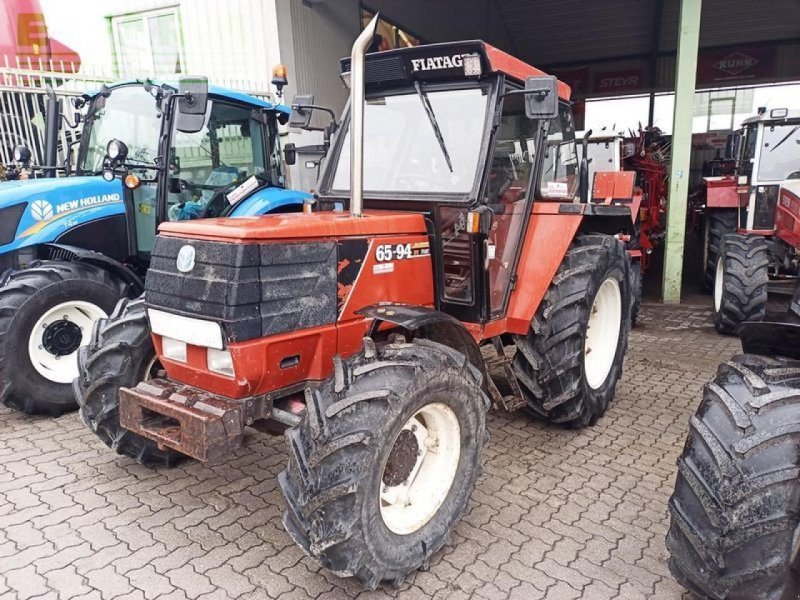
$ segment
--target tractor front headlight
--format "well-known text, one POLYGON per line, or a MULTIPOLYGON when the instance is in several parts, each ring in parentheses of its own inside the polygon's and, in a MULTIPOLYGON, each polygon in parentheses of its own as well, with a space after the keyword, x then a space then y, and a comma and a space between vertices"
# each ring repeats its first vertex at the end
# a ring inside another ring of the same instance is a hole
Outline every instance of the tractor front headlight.
POLYGON ((13 152, 13 158, 14 162, 24 164, 30 161, 31 157, 31 151, 24 145, 21 144, 14 147, 13 152))
POLYGON ((113 161, 123 161, 127 157, 128 149, 124 143, 116 139, 112 139, 107 146, 107 157, 113 161))
POLYGON ((162 351, 164 358, 175 361, 185 363, 187 362, 187 343, 168 337, 162 337, 162 351))
POLYGON ((209 370, 232 378, 234 377, 234 372, 232 356, 229 350, 220 350, 209 348, 207 351, 207 365, 209 370))

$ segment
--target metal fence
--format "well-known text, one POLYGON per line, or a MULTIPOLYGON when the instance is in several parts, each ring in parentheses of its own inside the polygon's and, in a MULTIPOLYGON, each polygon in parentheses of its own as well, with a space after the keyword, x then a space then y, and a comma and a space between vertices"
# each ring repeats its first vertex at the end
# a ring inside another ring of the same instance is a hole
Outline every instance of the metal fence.
MULTIPOLYGON (((13 162, 13 149, 18 144, 25 144, 31 151, 33 164, 43 164, 44 153, 45 111, 48 87, 52 87, 62 104, 63 119, 60 128, 58 150, 58 164, 63 164, 67 154, 80 138, 81 124, 76 125, 76 110, 70 100, 117 79, 107 71, 81 65, 79 73, 75 73, 76 65, 61 61, 23 60, 0 57, 0 166, 13 162)), ((272 100, 268 82, 248 80, 219 80, 212 83, 246 92, 252 95, 272 100)))

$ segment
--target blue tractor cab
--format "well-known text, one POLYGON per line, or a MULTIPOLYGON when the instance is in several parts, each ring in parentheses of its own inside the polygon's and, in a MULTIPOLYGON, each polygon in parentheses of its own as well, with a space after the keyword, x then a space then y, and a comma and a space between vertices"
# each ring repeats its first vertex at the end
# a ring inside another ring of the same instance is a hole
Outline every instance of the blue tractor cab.
MULTIPOLYGON (((117 83, 81 97, 86 110, 76 164, 63 166, 67 176, 36 178, 37 168, 19 164, 11 171, 18 179, 0 183, 0 401, 25 412, 58 415, 75 407, 71 386, 77 375, 77 351, 89 342, 94 321, 111 314, 120 298, 140 295, 160 222, 216 217, 250 216, 299 210, 310 197, 307 193, 285 189, 285 164, 294 161, 288 150, 283 160, 278 127, 289 119, 289 108, 247 94, 207 84, 203 78, 183 78, 179 84, 137 80, 117 83)), ((29 155, 23 150, 17 154, 24 162, 29 155)))

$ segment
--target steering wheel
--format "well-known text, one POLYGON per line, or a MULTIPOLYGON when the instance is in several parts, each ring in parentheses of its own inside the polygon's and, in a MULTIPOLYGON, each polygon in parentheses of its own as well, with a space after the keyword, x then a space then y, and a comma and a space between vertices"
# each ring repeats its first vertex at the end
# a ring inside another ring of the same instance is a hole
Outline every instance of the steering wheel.
POLYGON ((228 202, 226 197, 229 192, 242 183, 243 179, 238 176, 236 180, 221 188, 209 185, 197 186, 203 189, 207 189, 214 190, 214 194, 204 208, 201 218, 212 218, 225 216, 232 208, 232 205, 228 202))

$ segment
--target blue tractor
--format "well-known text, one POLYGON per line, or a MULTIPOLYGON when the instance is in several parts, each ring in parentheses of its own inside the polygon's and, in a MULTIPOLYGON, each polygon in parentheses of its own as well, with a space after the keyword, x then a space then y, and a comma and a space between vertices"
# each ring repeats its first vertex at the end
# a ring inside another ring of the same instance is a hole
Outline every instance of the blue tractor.
MULTIPOLYGON (((294 152, 287 146, 283 161, 277 128, 288 120, 290 109, 243 93, 211 86, 202 78, 183 78, 178 86, 149 81, 129 81, 105 87, 80 99, 86 109, 76 165, 65 164, 66 176, 36 178, 26 148, 15 150, 16 164, 7 173, 17 180, 0 182, 0 401, 23 412, 57 416, 76 407, 70 384, 77 376, 77 350, 88 342, 95 321, 110 315, 121 298, 141 295, 159 222, 214 217, 245 217, 278 212, 300 211, 310 195, 285 188, 284 165, 294 162, 294 152)), ((46 175, 53 175, 53 165, 41 167, 46 175)), ((59 120, 48 118, 52 141, 52 125, 59 120)), ((224 279, 225 273, 208 276, 224 279)))

